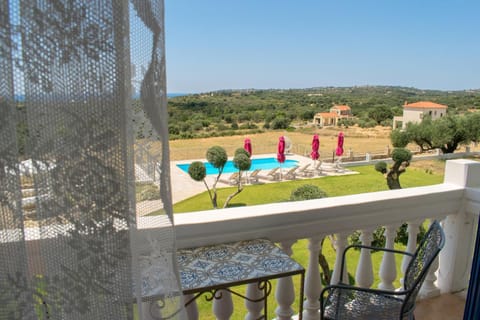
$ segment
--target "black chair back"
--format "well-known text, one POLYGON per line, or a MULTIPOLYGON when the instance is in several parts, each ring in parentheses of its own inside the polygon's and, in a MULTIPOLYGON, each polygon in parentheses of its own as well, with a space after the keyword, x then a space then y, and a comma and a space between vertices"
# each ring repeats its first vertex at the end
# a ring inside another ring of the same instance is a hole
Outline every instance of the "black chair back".
POLYGON ((409 310, 412 310, 415 304, 415 300, 431 265, 445 244, 445 235, 438 221, 433 221, 425 236, 419 245, 407 268, 404 279, 404 289, 411 292, 405 297, 405 301, 403 309, 405 313, 409 310))

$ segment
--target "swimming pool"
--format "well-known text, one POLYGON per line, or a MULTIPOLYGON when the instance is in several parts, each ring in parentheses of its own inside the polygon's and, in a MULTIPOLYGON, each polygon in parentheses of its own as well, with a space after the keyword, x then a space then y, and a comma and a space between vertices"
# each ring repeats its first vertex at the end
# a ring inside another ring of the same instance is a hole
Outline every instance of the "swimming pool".
MULTIPOLYGON (((264 170, 269 170, 279 166, 278 161, 273 157, 269 158, 256 158, 252 159, 252 163, 250 171, 257 169, 264 170)), ((238 171, 238 169, 234 167, 232 160, 228 160, 226 164, 223 171, 225 173, 232 173, 238 171)), ((218 169, 214 168, 209 162, 203 162, 206 168, 207 174, 218 174, 218 169)), ((282 164, 282 168, 289 168, 298 165, 298 160, 287 160, 282 164)), ((188 169, 191 163, 187 163, 185 164, 177 164, 178 167, 183 171, 188 173, 188 169)))

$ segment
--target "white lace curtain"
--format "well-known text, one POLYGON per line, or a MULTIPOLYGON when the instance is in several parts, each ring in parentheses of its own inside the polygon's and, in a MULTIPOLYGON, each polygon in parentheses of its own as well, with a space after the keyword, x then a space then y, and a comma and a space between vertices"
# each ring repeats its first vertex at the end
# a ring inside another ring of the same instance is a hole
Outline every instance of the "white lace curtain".
POLYGON ((0 319, 128 319, 161 318, 181 318, 183 314, 175 258, 169 170, 163 18, 163 0, 134 0, 128 1, 106 0, 0 0, 0 319), (137 228, 141 221, 140 215, 155 214, 148 223, 157 230, 146 235, 137 228), (156 200, 137 199, 139 190, 146 186, 157 196, 156 200))

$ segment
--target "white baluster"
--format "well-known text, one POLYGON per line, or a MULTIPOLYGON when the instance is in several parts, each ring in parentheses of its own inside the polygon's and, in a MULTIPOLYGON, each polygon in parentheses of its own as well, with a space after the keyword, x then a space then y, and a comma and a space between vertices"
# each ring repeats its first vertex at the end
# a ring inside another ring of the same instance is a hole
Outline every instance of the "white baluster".
POLYGON ((305 283, 305 291, 304 291, 306 299, 304 302, 303 320, 308 320, 319 319, 319 315, 320 301, 319 303, 321 289, 322 289, 319 266, 318 258, 322 248, 321 248, 319 244, 322 238, 323 237, 315 237, 309 239, 309 243, 308 247, 309 251, 309 259, 308 268, 306 272, 305 283))
MULTIPOLYGON (((247 300, 245 300, 245 305, 248 311, 247 316, 246 314, 245 320, 255 320, 260 318, 262 314, 262 310, 264 305, 262 301, 255 302, 247 300)), ((257 300, 262 298, 264 294, 263 290, 259 289, 258 283, 252 283, 247 285, 247 290, 246 295, 248 299, 257 300)))
MULTIPOLYGON (((334 245, 336 252, 336 256, 335 263, 331 279, 331 284, 338 284, 340 280, 341 265, 342 259, 342 255, 347 243, 347 235, 343 234, 336 234, 336 239, 334 245)), ((345 263, 345 268, 343 271, 343 281, 344 283, 348 283, 349 279, 348 278, 348 274, 346 266, 347 266, 346 261, 345 263)))
MULTIPOLYGON (((407 222, 408 224, 407 231, 408 235, 408 239, 406 251, 413 254, 416 250, 417 245, 417 241, 416 241, 419 230, 419 225, 421 224, 417 221, 413 222, 407 222)), ((411 257, 404 255, 402 262, 401 269, 403 275, 404 276, 411 259, 411 257)), ((400 281, 402 285, 402 290, 404 287, 404 278, 402 277, 400 281)))
MULTIPOLYGON (((198 308, 196 301, 192 301, 186 308, 187 315, 189 320, 197 320, 199 319, 199 315, 198 308)), ((194 297, 193 293, 188 295, 184 295, 184 303, 187 302, 191 301, 194 297)))
MULTIPOLYGON (((440 289, 435 285, 435 281, 437 280, 436 272, 439 266, 439 258, 438 255, 432 263, 420 290, 419 295, 419 297, 423 299, 440 295, 440 289)), ((429 227, 434 220, 433 218, 432 218, 429 225, 429 227)))
POLYGON ((221 299, 214 299, 213 304, 213 312, 216 317, 217 320, 226 320, 230 319, 230 318, 233 313, 233 304, 232 297, 230 292, 225 290, 219 290, 216 294, 217 297, 221 295, 221 299))
MULTIPOLYGON (((380 268, 379 274, 381 281, 378 287, 384 290, 394 290, 395 288, 393 284, 397 276, 396 264, 395 259, 395 254, 391 252, 384 252, 380 268)), ((385 247, 387 249, 394 249, 394 241, 396 234, 396 226, 390 225, 385 227, 385 236, 386 240, 385 247)))
MULTIPOLYGON (((371 249, 361 249, 360 256, 356 272, 355 279, 358 286, 366 288, 370 288, 372 286, 374 279, 372 262, 371 257, 371 249)), ((372 241, 372 230, 361 230, 361 234, 360 239, 363 245, 370 246, 372 241)))
MULTIPOLYGON (((290 320, 294 313, 293 309, 291 307, 295 299, 295 294, 292 277, 287 277, 279 278, 277 284, 275 295, 276 300, 278 305, 275 311, 278 320, 290 320)), ((286 241, 280 243, 283 250, 288 256, 292 255, 291 247, 295 241, 286 241)))

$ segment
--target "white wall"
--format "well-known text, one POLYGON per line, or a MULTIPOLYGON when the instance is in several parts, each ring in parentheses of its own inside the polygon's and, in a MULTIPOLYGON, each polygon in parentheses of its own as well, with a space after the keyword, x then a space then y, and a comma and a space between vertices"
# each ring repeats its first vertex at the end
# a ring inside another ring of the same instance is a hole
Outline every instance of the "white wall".
POLYGON ((411 122, 412 123, 417 123, 421 122, 424 116, 430 116, 432 120, 436 120, 446 115, 446 109, 442 109, 434 108, 430 109, 426 108, 407 108, 409 109, 404 109, 403 114, 403 122, 402 129, 404 129, 405 128, 407 123, 411 122))

